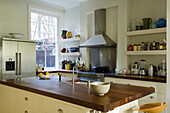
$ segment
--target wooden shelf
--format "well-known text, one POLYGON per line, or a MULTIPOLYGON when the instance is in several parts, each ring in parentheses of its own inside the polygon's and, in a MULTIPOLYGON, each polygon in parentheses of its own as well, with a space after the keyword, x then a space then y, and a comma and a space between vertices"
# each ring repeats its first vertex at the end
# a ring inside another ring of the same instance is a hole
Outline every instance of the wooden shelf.
POLYGON ((126 55, 132 56, 130 55, 166 55, 167 51, 165 50, 151 50, 149 51, 128 51, 127 50, 126 55))
POLYGON ((130 31, 125 34, 128 36, 137 36, 144 35, 157 34, 161 34, 166 33, 166 28, 157 28, 153 29, 143 30, 134 31, 130 31))
POLYGON ((61 53, 62 56, 80 56, 80 53, 78 52, 74 52, 70 53, 61 53))
POLYGON ((65 42, 76 42, 80 41, 80 38, 71 38, 69 39, 63 39, 60 41, 65 42))

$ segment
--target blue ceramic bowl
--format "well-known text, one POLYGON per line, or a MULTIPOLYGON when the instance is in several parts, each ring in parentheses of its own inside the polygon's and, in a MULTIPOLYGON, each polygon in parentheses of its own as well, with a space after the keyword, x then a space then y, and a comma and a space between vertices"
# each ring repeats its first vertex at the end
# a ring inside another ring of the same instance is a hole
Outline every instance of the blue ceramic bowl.
POLYGON ((161 18, 155 22, 157 28, 167 27, 166 26, 166 20, 163 18, 161 18))

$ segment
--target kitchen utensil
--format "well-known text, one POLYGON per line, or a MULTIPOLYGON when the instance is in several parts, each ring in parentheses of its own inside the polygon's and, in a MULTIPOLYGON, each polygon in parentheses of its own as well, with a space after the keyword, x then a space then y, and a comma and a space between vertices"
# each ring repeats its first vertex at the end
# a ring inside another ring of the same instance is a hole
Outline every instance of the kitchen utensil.
POLYGON ((152 50, 156 50, 156 44, 154 40, 151 44, 151 48, 152 50))
POLYGON ((143 29, 149 29, 152 22, 152 19, 150 18, 144 18, 142 19, 143 21, 143 29))
POLYGON ((141 42, 141 51, 144 51, 146 49, 145 42, 141 42))
POLYGON ((64 48, 60 51, 63 53, 67 52, 66 51, 66 48, 64 48))
POLYGON ((38 76, 40 77, 38 78, 43 79, 49 79, 50 77, 50 75, 45 75, 43 74, 38 76))
POLYGON ((155 42, 156 50, 159 50, 159 42, 155 42))
POLYGON ((71 33, 70 31, 66 33, 66 37, 68 38, 72 38, 72 31, 71 33))
POLYGON ((62 30, 61 35, 62 38, 65 39, 66 39, 66 36, 67 30, 62 30))
POLYGON ((79 52, 79 48, 77 47, 71 47, 70 50, 70 52, 79 52))
POLYGON ((151 63, 148 67, 148 75, 150 76, 154 76, 154 67, 151 63))
POLYGON ((134 64, 131 64, 131 74, 136 75, 140 74, 139 73, 139 67, 136 61, 134 64))
POLYGON ((10 33, 8 34, 12 36, 12 38, 20 38, 18 39, 23 38, 24 34, 20 33, 10 33))
POLYGON ((133 46, 131 45, 128 46, 128 51, 133 51, 133 46))
POLYGON ((99 96, 104 96, 104 94, 105 94, 109 91, 110 87, 110 83, 108 82, 94 82, 90 83, 90 85, 94 93, 99 96))
POLYGON ((158 18, 160 19, 155 22, 157 28, 167 27, 166 26, 166 20, 163 18, 158 18))
POLYGON ((141 46, 142 45, 138 44, 137 49, 139 51, 141 51, 141 46))
POLYGON ((133 51, 137 51, 137 45, 135 43, 133 46, 133 51))
POLYGON ((146 42, 145 46, 146 50, 150 50, 151 48, 151 43, 150 42, 146 42))
POLYGON ((145 70, 146 65, 146 61, 142 59, 141 61, 140 59, 140 69, 139 74, 142 75, 146 75, 146 68, 145 70))

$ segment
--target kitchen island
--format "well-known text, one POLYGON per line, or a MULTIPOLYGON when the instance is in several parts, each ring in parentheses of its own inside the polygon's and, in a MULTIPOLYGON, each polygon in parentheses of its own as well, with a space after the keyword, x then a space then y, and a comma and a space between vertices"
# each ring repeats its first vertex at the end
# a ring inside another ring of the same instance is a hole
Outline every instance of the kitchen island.
MULTIPOLYGON (((90 88, 83 84, 76 84, 74 85, 70 82, 66 82, 72 78, 62 77, 62 82, 59 82, 58 77, 51 76, 51 80, 41 80, 37 77, 23 78, 20 80, 11 79, 9 80, 0 81, 0 91, 3 93, 0 93, 0 98, 1 102, 0 105, 1 109, 0 113, 10 113, 9 106, 7 107, 2 102, 6 98, 13 103, 11 108, 12 108, 11 113, 12 113, 12 110, 18 109, 22 109, 21 105, 16 105, 17 102, 20 102, 18 98, 21 98, 21 102, 26 101, 26 104, 22 107, 24 108, 20 111, 25 111, 25 113, 54 113, 54 111, 59 111, 57 112, 60 113, 89 113, 93 110, 112 113, 129 113, 129 110, 133 107, 138 105, 138 99, 145 96, 155 92, 154 88, 148 87, 144 87, 136 86, 111 83, 111 87, 109 91, 105 96, 101 97, 95 95, 90 88), (29 101, 32 101, 26 97, 31 93, 32 100, 33 101, 37 101, 29 104, 27 104, 28 100, 29 101), (29 112, 30 110, 34 108, 35 102, 36 104, 36 110, 31 112, 29 112), (50 109, 56 109, 53 111, 50 109), (24 92, 23 94, 20 92, 24 92), (4 111, 2 109, 3 107, 4 111)), ((17 111, 17 113, 21 113, 19 112, 17 111)))

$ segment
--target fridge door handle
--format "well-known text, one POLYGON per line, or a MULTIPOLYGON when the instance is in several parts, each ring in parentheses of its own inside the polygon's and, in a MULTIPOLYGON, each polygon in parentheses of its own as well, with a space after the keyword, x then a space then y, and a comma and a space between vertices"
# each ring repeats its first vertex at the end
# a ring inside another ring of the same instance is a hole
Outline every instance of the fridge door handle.
POLYGON ((15 72, 16 70, 16 75, 18 75, 18 53, 16 53, 16 69, 15 72))
POLYGON ((21 53, 19 53, 19 75, 21 75, 21 53))

